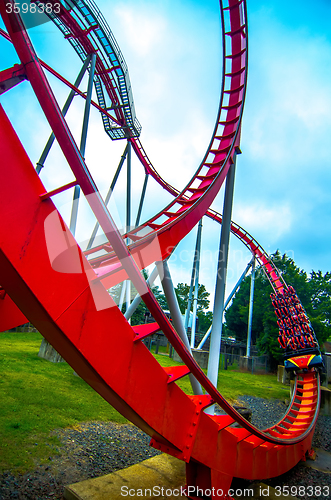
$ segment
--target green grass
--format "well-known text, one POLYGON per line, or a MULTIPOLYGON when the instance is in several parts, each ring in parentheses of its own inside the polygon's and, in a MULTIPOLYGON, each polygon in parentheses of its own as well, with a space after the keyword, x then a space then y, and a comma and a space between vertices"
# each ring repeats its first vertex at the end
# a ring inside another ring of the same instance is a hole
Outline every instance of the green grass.
MULTIPOLYGON (((81 379, 74 375, 72 368, 65 363, 53 364, 37 356, 42 338, 39 333, 19 333, 7 332, 0 335, 0 471, 8 470, 23 472, 32 469, 36 463, 43 463, 51 456, 57 453, 58 441, 51 433, 54 429, 77 425, 82 422, 96 420, 126 423, 125 419, 95 392, 81 379)), ((267 398, 278 398, 283 399, 288 396, 289 389, 277 383, 275 375, 253 375, 249 373, 241 373, 230 368, 219 373, 218 386, 219 390, 224 397, 233 403, 239 395, 250 395, 267 398)), ((177 364, 165 354, 154 355, 162 366, 171 366, 177 364)), ((177 382, 185 393, 192 394, 189 378, 186 377, 177 382)))
POLYGON ((35 461, 42 462, 47 460, 49 456, 55 453, 58 442, 55 436, 50 436, 50 432, 55 429, 75 425, 81 422, 93 420, 113 421, 121 423, 127 422, 124 418, 106 402, 80 378, 74 374, 72 368, 65 363, 54 364, 42 359, 37 356, 42 338, 39 333, 0 333, 0 470, 13 469, 21 472, 33 468, 35 461))
MULTIPOLYGON (((239 396, 246 395, 254 396, 264 398, 284 399, 289 397, 289 388, 278 383, 275 374, 253 374, 245 372, 241 372, 229 367, 228 370, 220 370, 218 378, 218 391, 230 402, 234 403, 239 396)), ((171 366, 179 364, 168 357, 169 356, 159 355, 154 355, 162 366, 171 366)), ((176 382, 187 394, 193 394, 188 376, 176 382)))

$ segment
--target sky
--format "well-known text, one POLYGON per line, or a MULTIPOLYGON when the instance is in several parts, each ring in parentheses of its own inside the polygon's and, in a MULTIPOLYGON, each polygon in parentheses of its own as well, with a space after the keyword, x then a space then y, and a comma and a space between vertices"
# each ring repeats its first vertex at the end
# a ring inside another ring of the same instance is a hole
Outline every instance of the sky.
MULTIPOLYGON (((330 157, 331 107, 331 2, 327 0, 291 0, 248 0, 249 67, 247 92, 242 127, 241 151, 237 161, 233 214, 232 219, 245 228, 270 253, 278 250, 291 256, 297 265, 308 273, 312 270, 331 271, 330 191, 331 181, 330 157)), ((163 178, 178 188, 184 187, 203 157, 213 130, 219 102, 222 51, 218 0, 166 0, 99 0, 97 4, 112 30, 128 65, 135 103, 136 115, 142 126, 141 140, 148 155, 163 178)), ((32 161, 37 162, 50 130, 27 81, 0 97, 2 103, 32 161)), ((107 190, 125 145, 119 141, 113 142, 104 134, 99 113, 92 109, 86 155, 86 161, 103 193, 107 190)), ((73 82, 80 68, 80 63, 68 44, 50 22, 28 30, 39 56, 73 82)), ((220 228, 204 218, 203 229, 201 274, 200 282, 205 284, 212 297, 215 284, 216 262, 220 228)), ((175 282, 189 282, 196 232, 196 227, 178 247, 169 264, 175 282)), ((72 179, 58 148, 54 147, 41 176, 47 188, 52 189, 72 179)), ((229 292, 250 259, 250 254, 233 236, 230 248, 228 286, 229 292)), ((143 218, 153 215, 170 201, 171 197, 153 182, 149 182, 143 218)), ((125 174, 123 170, 110 209, 120 227, 124 225, 125 189, 125 174)), ((68 121, 78 142, 82 123, 83 104, 76 98, 68 116, 68 121)), ((138 161, 133 160, 133 219, 143 182, 143 173, 138 161)), ((0 69, 6 69, 18 60, 8 41, 0 40, 0 69)), ((82 202, 82 214, 78 224, 78 240, 86 240, 93 223, 87 224, 89 210, 82 202)), ((71 193, 56 198, 63 215, 69 217, 71 193)), ((60 106, 64 101, 68 90, 51 78, 60 106)), ((222 212, 224 195, 222 190, 212 207, 222 212)), ((80 88, 86 89, 86 79, 80 88)))

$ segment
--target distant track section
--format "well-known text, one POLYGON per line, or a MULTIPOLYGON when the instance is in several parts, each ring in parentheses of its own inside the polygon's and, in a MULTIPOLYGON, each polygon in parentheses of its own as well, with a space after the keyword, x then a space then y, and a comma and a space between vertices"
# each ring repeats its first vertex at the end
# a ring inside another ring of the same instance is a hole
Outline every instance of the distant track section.
MULTIPOLYGON (((186 462, 187 484, 191 486, 229 490, 233 477, 256 479, 277 476, 287 471, 305 457, 310 450, 320 402, 320 372, 303 360, 296 372, 295 386, 289 408, 281 420, 269 428, 260 430, 245 420, 219 392, 193 358, 157 301, 140 271, 154 261, 166 259, 173 249, 208 211, 240 149, 240 131, 247 79, 247 18, 245 1, 230 0, 226 6, 221 3, 224 56, 220 107, 215 128, 204 158, 191 180, 166 208, 127 235, 133 242, 128 248, 105 205, 92 176, 64 118, 19 15, 6 12, 4 0, 0 0, 0 12, 21 63, 19 76, 28 79, 71 170, 73 181, 50 192, 46 191, 4 111, 0 105, 0 156, 2 160, 0 191, 2 214, 0 221, 0 255, 1 297, 4 289, 22 312, 84 380, 125 416, 151 436, 151 445, 186 462), (108 241, 102 246, 83 253, 52 201, 53 196, 76 185, 80 187, 108 241), (155 324, 131 326, 108 294, 107 288, 128 278, 136 288, 155 320, 155 324), (162 331, 183 361, 181 366, 164 369, 142 342, 158 329, 162 331), (194 396, 185 394, 176 383, 189 373, 200 385, 194 396), (226 412, 221 415, 209 415, 203 410, 216 403, 226 412)), ((100 28, 92 23, 80 25, 77 11, 85 19, 90 13, 84 13, 83 5, 78 10, 63 8, 60 19, 71 43, 84 49, 84 55, 99 51, 87 36, 100 28)), ((123 108, 119 107, 113 110, 125 137, 132 139, 130 125, 123 116, 123 108)), ((237 226, 237 233, 253 251, 255 242, 237 226)), ((274 282, 279 294, 283 294, 284 287, 275 277, 274 282)), ((255 252, 263 262, 263 251, 256 247, 255 252)))
MULTIPOLYGON (((160 258, 164 259, 170 255, 177 244, 195 225, 208 210, 224 181, 231 165, 234 161, 234 156, 239 153, 240 129, 246 89, 247 77, 247 32, 246 13, 242 2, 230 2, 230 6, 221 9, 221 20, 223 36, 223 74, 221 88, 221 98, 215 127, 208 147, 202 162, 185 188, 179 193, 167 185, 168 190, 174 195, 174 200, 166 207, 156 215, 126 235, 135 243, 130 246, 130 251, 139 265, 145 267, 154 261, 160 258), (157 236, 159 256, 153 252, 151 243, 157 236), (225 43, 227 37, 230 43, 225 43)), ((111 245, 105 244, 87 251, 91 264, 96 270, 102 267, 103 276, 108 275, 103 280, 105 286, 111 286, 125 277, 125 273, 120 269, 114 271, 117 257, 113 254, 111 245), (92 254, 100 254, 100 250, 105 254, 94 258, 92 254)), ((140 144, 134 139, 130 139, 135 151, 143 162, 146 171, 157 178, 157 174, 153 168, 140 144)))
MULTIPOLYGON (((132 90, 127 65, 112 32, 102 14, 93 0, 67 0, 61 4, 60 14, 47 14, 54 23, 58 27, 74 49, 83 62, 90 53, 97 53, 96 68, 94 83, 100 108, 113 115, 113 121, 105 114, 101 114, 106 133, 113 139, 120 139, 140 136, 141 126, 136 118, 132 90)), ((57 3, 57 0, 50 0, 50 3, 57 3)), ((37 4, 44 3, 37 0, 37 4)))

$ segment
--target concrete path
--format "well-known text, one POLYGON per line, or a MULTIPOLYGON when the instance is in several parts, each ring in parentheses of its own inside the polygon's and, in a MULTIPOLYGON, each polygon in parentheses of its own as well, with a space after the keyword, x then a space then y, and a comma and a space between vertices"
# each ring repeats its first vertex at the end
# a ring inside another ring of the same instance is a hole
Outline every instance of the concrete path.
MULTIPOLYGON (((165 500, 171 500, 186 499, 182 488, 185 484, 185 463, 168 455, 162 454, 125 469, 97 478, 91 479, 70 485, 65 488, 64 500, 123 500, 133 498, 139 498, 165 500)), ((279 496, 273 488, 261 483, 254 483, 246 487, 233 492, 233 496, 237 500, 245 498, 255 500, 298 500, 292 496, 279 496)))
POLYGON ((111 474, 77 483, 66 487, 64 495, 65 500, 125 500, 125 498, 153 498, 173 500, 180 498, 181 489, 185 484, 185 463, 173 457, 165 455, 159 455, 135 465, 115 472, 111 474), (174 491, 174 495, 170 494, 174 491))
POLYGON ((307 459, 307 461, 303 463, 305 464, 304 465, 313 469, 318 470, 325 473, 331 473, 331 453, 329 453, 321 449, 320 449, 315 448, 316 456, 315 460, 313 460, 307 459))

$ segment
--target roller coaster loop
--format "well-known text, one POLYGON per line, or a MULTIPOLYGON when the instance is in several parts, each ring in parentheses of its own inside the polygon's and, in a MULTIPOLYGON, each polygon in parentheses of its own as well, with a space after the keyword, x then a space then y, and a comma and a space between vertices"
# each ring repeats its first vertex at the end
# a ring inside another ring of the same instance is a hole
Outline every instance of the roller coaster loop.
MULTIPOLYGON (((186 462, 187 486, 228 491, 233 477, 260 479, 277 476, 289 470, 309 453, 320 403, 320 353, 314 332, 294 290, 286 284, 262 247, 242 228, 232 221, 230 230, 249 248, 265 271, 273 288, 272 298, 280 329, 279 341, 285 352, 287 368, 295 371, 295 386, 290 404, 282 419, 267 429, 258 429, 243 418, 224 398, 193 359, 189 347, 159 305, 141 271, 154 262, 165 263, 175 247, 205 215, 221 224, 222 216, 211 209, 211 205, 224 182, 239 150, 241 123, 246 92, 248 40, 246 0, 228 0, 226 6, 220 1, 220 16, 223 33, 223 73, 219 111, 213 133, 205 155, 196 171, 183 190, 179 192, 160 177, 144 150, 139 138, 141 127, 136 117, 127 66, 111 31, 93 0, 47 0, 53 7, 47 14, 75 50, 83 63, 82 72, 73 85, 38 57, 13 0, 0 0, 0 12, 7 31, 1 30, 1 35, 12 43, 21 63, 0 73, 1 94, 27 79, 53 132, 36 172, 4 110, 0 106, 0 142, 1 172, 0 195, 2 214, 0 225, 1 326, 21 324, 27 317, 78 374, 122 414, 151 436, 151 445, 186 462), (152 177, 173 196, 172 202, 150 219, 121 235, 85 162, 84 153, 90 104, 100 111, 106 133, 114 140, 124 139, 127 143, 124 157, 134 151, 140 160, 148 176, 152 177), (72 188, 85 197, 107 241, 83 252, 74 238, 74 225, 69 229, 53 203, 53 196, 72 188), (71 96, 79 95, 86 100, 84 129, 79 147, 60 109, 44 69, 71 88, 71 96), (124 280, 132 282, 155 320, 153 324, 131 326, 106 290, 124 280), (58 143, 74 177, 73 181, 47 193, 39 175, 54 139, 58 143), (149 351, 142 341, 160 329, 184 362, 181 366, 163 369, 149 351), (195 396, 186 395, 175 381, 189 374, 195 382, 195 396), (86 69, 89 73, 90 92, 84 93, 78 89, 80 80, 86 69), (208 414, 205 410, 216 403, 225 412, 221 415, 208 414), (92 81, 98 101, 92 101, 92 81)), ((36 6, 45 5, 37 0, 36 6)))

